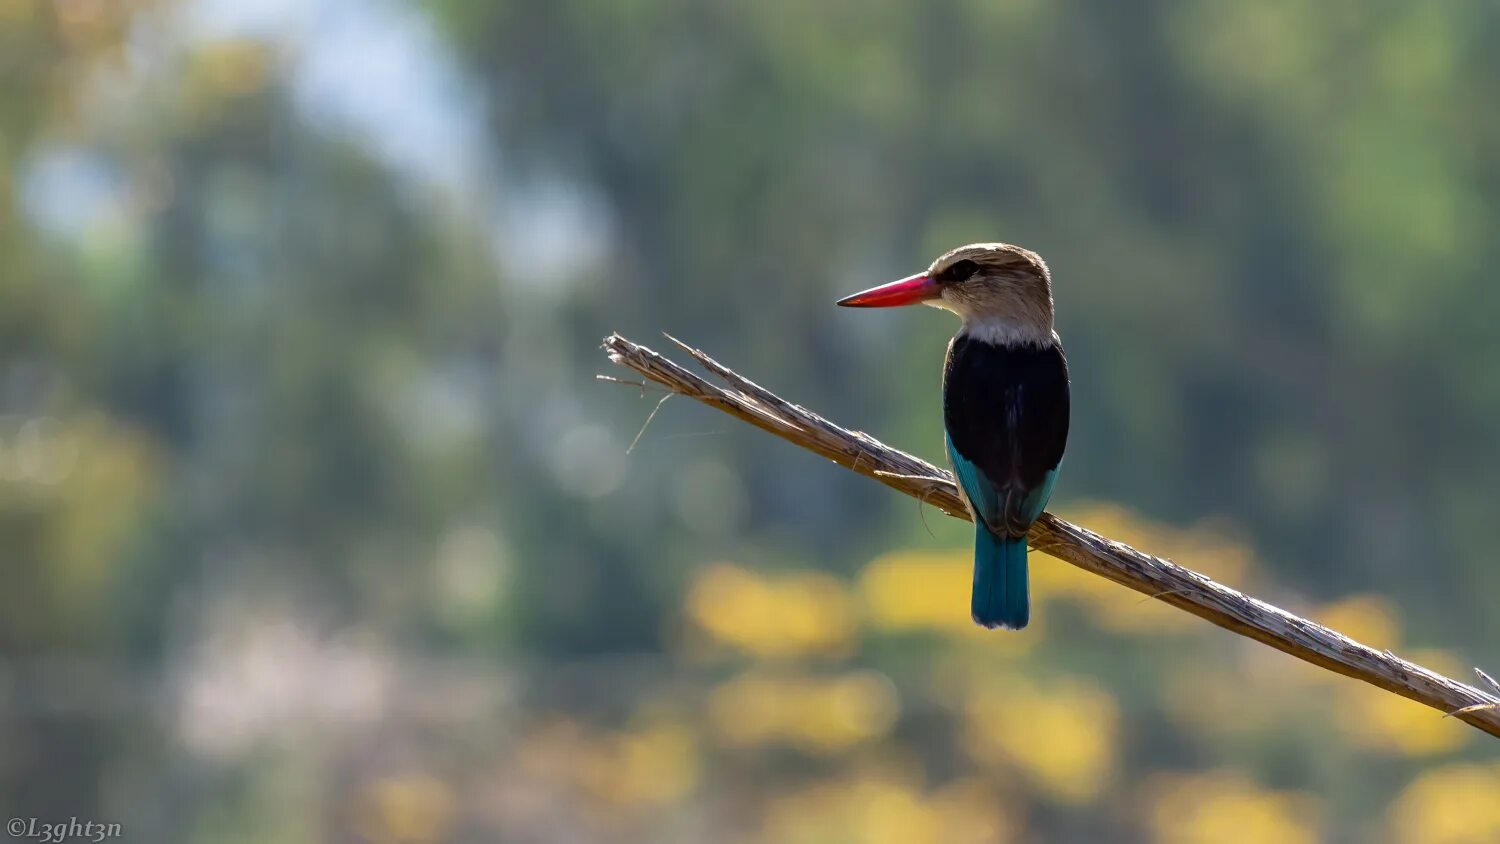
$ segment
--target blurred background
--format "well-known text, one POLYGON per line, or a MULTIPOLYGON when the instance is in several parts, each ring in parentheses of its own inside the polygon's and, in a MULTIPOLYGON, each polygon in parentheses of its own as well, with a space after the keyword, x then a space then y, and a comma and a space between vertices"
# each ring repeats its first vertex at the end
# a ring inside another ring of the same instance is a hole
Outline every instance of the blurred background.
POLYGON ((1500 103, 1500 10, 1487 3, 904 2, 477 0, 0 0, 0 807, 8 817, 121 823, 125 840, 216 842, 1227 842, 1500 841, 1500 745, 1450 718, 1303 664, 1035 554, 1035 625, 1022 634, 982 633, 968 621, 969 527, 682 398, 667 402, 631 448, 661 392, 601 382, 600 338, 613 330, 660 348, 668 330, 793 400, 940 462, 939 364, 954 321, 938 311, 850 312, 835 297, 923 268, 941 250, 977 239, 1021 243, 1049 258, 1073 374, 1074 426, 1055 511, 1461 679, 1500 667, 1500 569, 1493 558, 1500 415, 1500 103))

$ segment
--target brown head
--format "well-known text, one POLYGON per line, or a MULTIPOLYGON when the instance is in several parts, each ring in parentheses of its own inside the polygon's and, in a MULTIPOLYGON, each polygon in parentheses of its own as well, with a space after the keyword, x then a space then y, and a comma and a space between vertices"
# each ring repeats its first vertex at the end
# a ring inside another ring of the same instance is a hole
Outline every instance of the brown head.
POLYGON ((960 247, 939 256, 925 272, 841 299, 837 304, 850 307, 884 307, 922 303, 949 310, 959 315, 964 321, 963 334, 1005 345, 1045 344, 1053 338, 1053 305, 1048 268, 1039 255, 1020 247, 999 243, 979 243, 960 247))

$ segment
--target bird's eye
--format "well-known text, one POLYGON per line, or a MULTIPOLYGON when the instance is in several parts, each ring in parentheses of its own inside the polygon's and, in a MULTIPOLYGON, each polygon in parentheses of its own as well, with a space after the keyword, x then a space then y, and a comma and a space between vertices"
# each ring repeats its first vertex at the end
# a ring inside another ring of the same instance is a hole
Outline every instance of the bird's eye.
POLYGON ((958 282, 962 282, 973 276, 978 269, 977 264, 971 260, 965 259, 954 263, 949 267, 945 273, 949 281, 958 282))

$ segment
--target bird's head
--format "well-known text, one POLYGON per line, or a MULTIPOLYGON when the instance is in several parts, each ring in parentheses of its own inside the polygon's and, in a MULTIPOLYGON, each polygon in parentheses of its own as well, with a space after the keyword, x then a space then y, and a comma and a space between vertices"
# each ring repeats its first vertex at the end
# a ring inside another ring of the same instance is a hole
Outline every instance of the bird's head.
POLYGON ((923 303, 955 312, 964 320, 966 333, 1005 343, 1046 342, 1053 332, 1053 305, 1048 268, 1040 256, 1021 247, 1000 243, 978 243, 956 248, 936 258, 927 271, 846 297, 836 304, 848 307, 887 307, 923 303))

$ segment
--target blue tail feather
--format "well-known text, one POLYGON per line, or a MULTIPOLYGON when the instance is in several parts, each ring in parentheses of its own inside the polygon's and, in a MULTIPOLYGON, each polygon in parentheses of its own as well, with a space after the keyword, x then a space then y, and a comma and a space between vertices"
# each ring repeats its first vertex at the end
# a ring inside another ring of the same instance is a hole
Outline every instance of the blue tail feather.
POLYGON ((971 610, 974 621, 987 628, 1001 627, 1018 630, 1025 627, 1029 621, 1030 611, 1026 538, 995 537, 983 524, 976 527, 975 563, 971 610))

